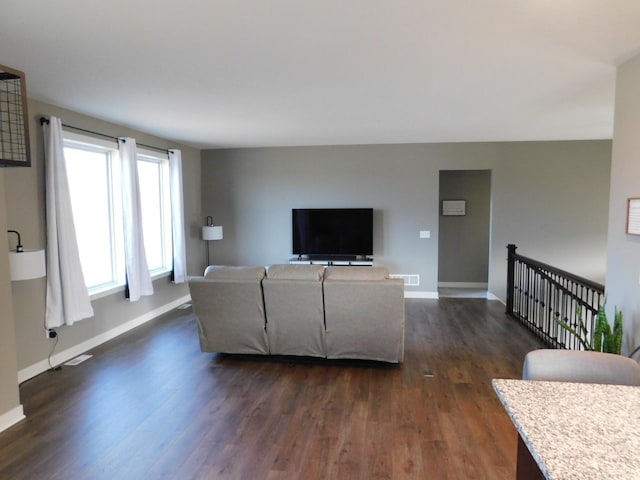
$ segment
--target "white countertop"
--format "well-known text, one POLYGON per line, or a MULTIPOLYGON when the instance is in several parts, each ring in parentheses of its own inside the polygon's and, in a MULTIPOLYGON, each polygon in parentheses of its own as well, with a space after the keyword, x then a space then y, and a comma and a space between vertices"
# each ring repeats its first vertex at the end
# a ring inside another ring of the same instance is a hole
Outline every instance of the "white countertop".
POLYGON ((540 469, 547 479, 554 480, 604 479, 627 480, 640 479, 640 387, 555 382, 496 379, 493 383, 493 387, 540 469))

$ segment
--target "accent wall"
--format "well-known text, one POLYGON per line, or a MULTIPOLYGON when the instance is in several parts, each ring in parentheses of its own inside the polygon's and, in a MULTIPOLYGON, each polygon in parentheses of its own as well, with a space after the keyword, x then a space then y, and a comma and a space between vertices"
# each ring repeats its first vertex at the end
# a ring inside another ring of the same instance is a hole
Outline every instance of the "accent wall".
POLYGON ((374 258, 376 264, 385 266, 394 274, 420 274, 420 286, 406 288, 408 295, 430 297, 437 293, 438 264, 439 174, 441 170, 490 170, 492 211, 489 271, 489 291, 501 299, 505 299, 507 243, 515 243, 523 254, 597 281, 604 281, 611 154, 611 141, 514 142, 296 147, 210 150, 202 152, 202 214, 213 216, 215 225, 224 225, 224 240, 212 242, 211 263, 259 265, 287 262, 291 257, 291 209, 322 207, 374 207, 374 258), (419 239, 419 230, 431 230, 431 239, 419 239))

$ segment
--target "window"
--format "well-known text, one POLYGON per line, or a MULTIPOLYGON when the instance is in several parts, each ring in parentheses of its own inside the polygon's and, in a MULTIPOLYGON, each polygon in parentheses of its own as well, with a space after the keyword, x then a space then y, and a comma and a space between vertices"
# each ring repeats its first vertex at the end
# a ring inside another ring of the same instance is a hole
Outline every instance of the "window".
MULTIPOLYGON (((65 132, 64 151, 75 226, 81 263, 86 285, 91 295, 125 285, 124 240, 120 177, 120 170, 118 162, 118 149, 115 143, 65 132)), ((169 190, 168 159, 157 153, 138 149, 137 159, 144 239, 148 265, 152 275, 164 274, 172 269, 171 220, 169 190)))
POLYGON ((103 142, 93 139, 86 139, 65 133, 64 153, 80 259, 87 288, 92 293, 124 284, 125 275, 122 209, 119 195, 113 195, 120 187, 119 169, 117 168, 117 146, 112 143, 103 142))
POLYGON ((137 163, 139 180, 143 230, 147 260, 149 268, 152 274, 171 270, 172 262, 171 207, 170 203, 169 166, 168 157, 158 157, 156 153, 138 150, 137 163))

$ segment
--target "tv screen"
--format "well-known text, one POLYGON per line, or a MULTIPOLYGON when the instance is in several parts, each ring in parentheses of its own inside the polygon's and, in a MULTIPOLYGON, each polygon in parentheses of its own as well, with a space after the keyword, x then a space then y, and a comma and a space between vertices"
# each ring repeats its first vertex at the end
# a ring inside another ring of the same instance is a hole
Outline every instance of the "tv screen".
POLYGON ((331 257, 369 255, 373 254, 373 208, 343 208, 339 209, 292 209, 292 240, 294 254, 320 257, 322 256, 331 257))

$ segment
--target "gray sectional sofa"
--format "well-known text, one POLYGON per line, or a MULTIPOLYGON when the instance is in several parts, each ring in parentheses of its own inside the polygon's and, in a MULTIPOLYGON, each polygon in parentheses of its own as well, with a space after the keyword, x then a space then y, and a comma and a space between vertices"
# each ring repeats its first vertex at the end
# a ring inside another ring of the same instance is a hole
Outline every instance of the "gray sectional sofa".
POLYGON ((209 266, 202 277, 190 277, 189 283, 194 311, 198 325, 201 350, 207 352, 310 356, 334 359, 362 359, 396 363, 402 362, 404 355, 404 286, 402 280, 389 278, 387 269, 380 267, 351 267, 283 264, 266 267, 243 267, 209 266))

